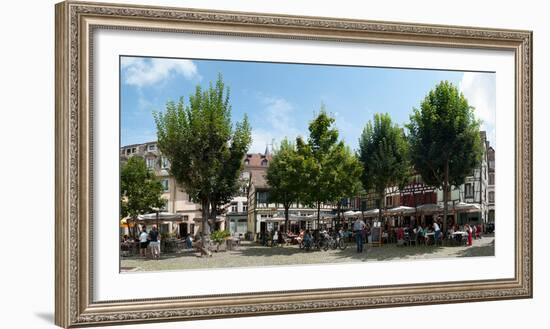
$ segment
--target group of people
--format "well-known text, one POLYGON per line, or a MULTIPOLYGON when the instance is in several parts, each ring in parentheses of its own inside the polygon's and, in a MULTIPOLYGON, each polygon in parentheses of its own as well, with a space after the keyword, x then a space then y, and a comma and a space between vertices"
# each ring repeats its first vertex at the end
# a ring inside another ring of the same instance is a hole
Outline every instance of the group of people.
POLYGON ((147 249, 151 249, 151 255, 153 259, 160 259, 160 234, 158 230, 156 225, 153 225, 151 230, 148 233, 145 225, 143 225, 140 232, 138 239, 139 239, 140 249, 140 256, 147 257, 147 249))
POLYGON ((424 226, 419 223, 416 227, 412 226, 408 227, 399 226, 395 231, 397 244, 401 245, 405 243, 405 236, 407 235, 409 239, 410 239, 428 244, 430 233, 433 233, 433 243, 436 244, 440 242, 442 238, 441 225, 439 221, 435 221, 430 225, 424 225, 424 226))
POLYGON ((450 228, 449 231, 452 235, 453 232, 466 232, 467 234, 467 246, 471 246, 473 242, 473 239, 476 239, 481 238, 483 231, 483 227, 479 224, 464 224, 463 226, 455 225, 450 228))

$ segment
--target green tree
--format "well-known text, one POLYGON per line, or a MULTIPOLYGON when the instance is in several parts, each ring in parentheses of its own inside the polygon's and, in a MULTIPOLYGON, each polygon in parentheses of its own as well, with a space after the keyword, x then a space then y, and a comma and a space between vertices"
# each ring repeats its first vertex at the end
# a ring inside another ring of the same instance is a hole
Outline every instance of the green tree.
POLYGON ((342 207, 344 199, 358 195, 362 189, 361 180, 363 169, 362 165, 357 156, 346 146, 342 147, 338 146, 333 154, 331 167, 333 165, 335 176, 334 182, 331 188, 334 194, 337 208, 338 220, 341 218, 342 207))
POLYGON ((194 202, 201 204, 203 223, 203 233, 206 238, 210 235, 210 229, 209 218, 215 219, 219 205, 228 202, 238 189, 238 179, 242 166, 242 161, 251 142, 251 130, 246 114, 241 122, 231 125, 231 106, 229 100, 229 88, 226 87, 220 74, 214 86, 211 83, 207 90, 202 90, 200 86, 196 87, 195 93, 189 97, 189 104, 186 106, 182 97, 177 103, 171 101, 167 103, 166 112, 154 114, 157 130, 158 144, 160 149, 169 160, 171 164, 170 171, 178 183, 183 186, 194 202))
POLYGON ((444 208, 443 232, 447 232, 448 197, 452 186, 458 186, 464 182, 466 176, 471 174, 474 168, 478 167, 482 156, 482 143, 479 130, 480 122, 474 118, 474 108, 469 105, 467 100, 452 83, 443 80, 432 90, 428 94, 422 102, 419 109, 415 108, 410 118, 411 122, 408 126, 412 158, 415 170, 419 173, 426 184, 435 186, 443 190, 444 208))
POLYGON ((302 163, 294 144, 286 139, 283 139, 279 148, 275 150, 266 175, 267 181, 270 187, 269 196, 270 201, 283 204, 285 217, 285 228, 288 229, 289 221, 289 210, 292 204, 298 201, 300 196, 300 176, 302 172, 302 163))
MULTIPOLYGON (((121 172, 120 200, 121 212, 121 217, 129 217, 135 222, 138 215, 150 212, 155 208, 160 208, 164 206, 166 200, 162 198, 163 188, 161 182, 157 179, 152 171, 148 170, 144 159, 137 156, 132 156, 126 163, 122 165, 121 172)), ((127 221, 129 229, 130 223, 127 221)))
POLYGON ((299 180, 304 202, 317 208, 317 223, 320 219, 320 207, 323 202, 339 202, 343 197, 351 195, 355 190, 361 169, 359 163, 342 141, 338 141, 339 135, 338 130, 332 126, 335 120, 327 114, 323 105, 319 114, 309 125, 310 134, 307 143, 300 137, 296 138, 297 152, 302 161, 302 172, 299 180))
POLYGON ((402 187, 406 182, 410 175, 409 146, 402 128, 392 122, 391 117, 387 114, 375 114, 373 120, 368 122, 363 131, 359 141, 360 150, 359 151, 361 161, 364 169, 362 179, 363 185, 366 190, 373 190, 377 196, 377 201, 379 210, 379 218, 381 221, 382 211, 382 204, 386 196, 387 187, 402 187))

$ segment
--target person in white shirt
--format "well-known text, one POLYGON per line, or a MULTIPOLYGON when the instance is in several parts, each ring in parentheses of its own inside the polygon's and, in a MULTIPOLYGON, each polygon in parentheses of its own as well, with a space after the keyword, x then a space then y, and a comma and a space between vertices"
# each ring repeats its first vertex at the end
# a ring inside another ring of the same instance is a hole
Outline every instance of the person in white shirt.
POLYGON ((142 226, 142 230, 139 235, 140 249, 140 254, 142 257, 146 257, 147 254, 146 253, 149 243, 148 238, 148 234, 146 230, 146 225, 142 226))
POLYGON ((357 252, 360 253, 363 251, 363 230, 364 230, 366 226, 364 222, 364 221, 359 218, 354 222, 353 227, 353 229, 355 233, 355 237, 357 246, 357 252))
POLYGON ((436 222, 433 223, 434 233, 434 243, 437 244, 440 238, 441 231, 440 228, 439 224, 436 222))

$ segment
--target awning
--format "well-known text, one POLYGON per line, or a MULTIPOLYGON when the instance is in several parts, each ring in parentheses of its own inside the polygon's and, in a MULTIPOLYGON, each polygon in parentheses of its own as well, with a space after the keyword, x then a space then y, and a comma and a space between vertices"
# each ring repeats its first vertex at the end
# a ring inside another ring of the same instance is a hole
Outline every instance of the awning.
POLYGON ((474 204, 470 203, 459 202, 459 203, 454 205, 453 207, 456 211, 465 212, 476 212, 480 210, 480 206, 478 204, 474 204))
POLYGON ((365 217, 373 217, 378 216, 379 212, 380 212, 379 209, 371 209, 363 212, 365 217))
POLYGON ((159 212, 157 218, 157 213, 151 213, 142 215, 138 215, 138 220, 142 221, 151 220, 156 220, 167 221, 180 220, 184 217, 182 216, 183 215, 166 212, 159 212))
POLYGON ((406 206, 399 206, 386 210, 385 213, 388 214, 404 214, 413 213, 416 211, 415 208, 406 206))
POLYGON ((417 206, 417 210, 424 213, 434 212, 438 212, 443 210, 443 207, 437 204, 424 204, 417 206))

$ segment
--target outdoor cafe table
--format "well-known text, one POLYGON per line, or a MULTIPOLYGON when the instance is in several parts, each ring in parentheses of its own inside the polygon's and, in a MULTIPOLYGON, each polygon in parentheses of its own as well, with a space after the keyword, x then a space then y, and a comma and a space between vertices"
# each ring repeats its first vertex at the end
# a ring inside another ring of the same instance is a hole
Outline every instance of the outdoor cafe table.
POLYGON ((468 234, 467 232, 461 231, 457 231, 452 233, 453 237, 453 241, 454 241, 458 244, 462 241, 464 241, 463 238, 467 238, 468 234), (460 238, 462 239, 458 240, 460 236, 460 238))

